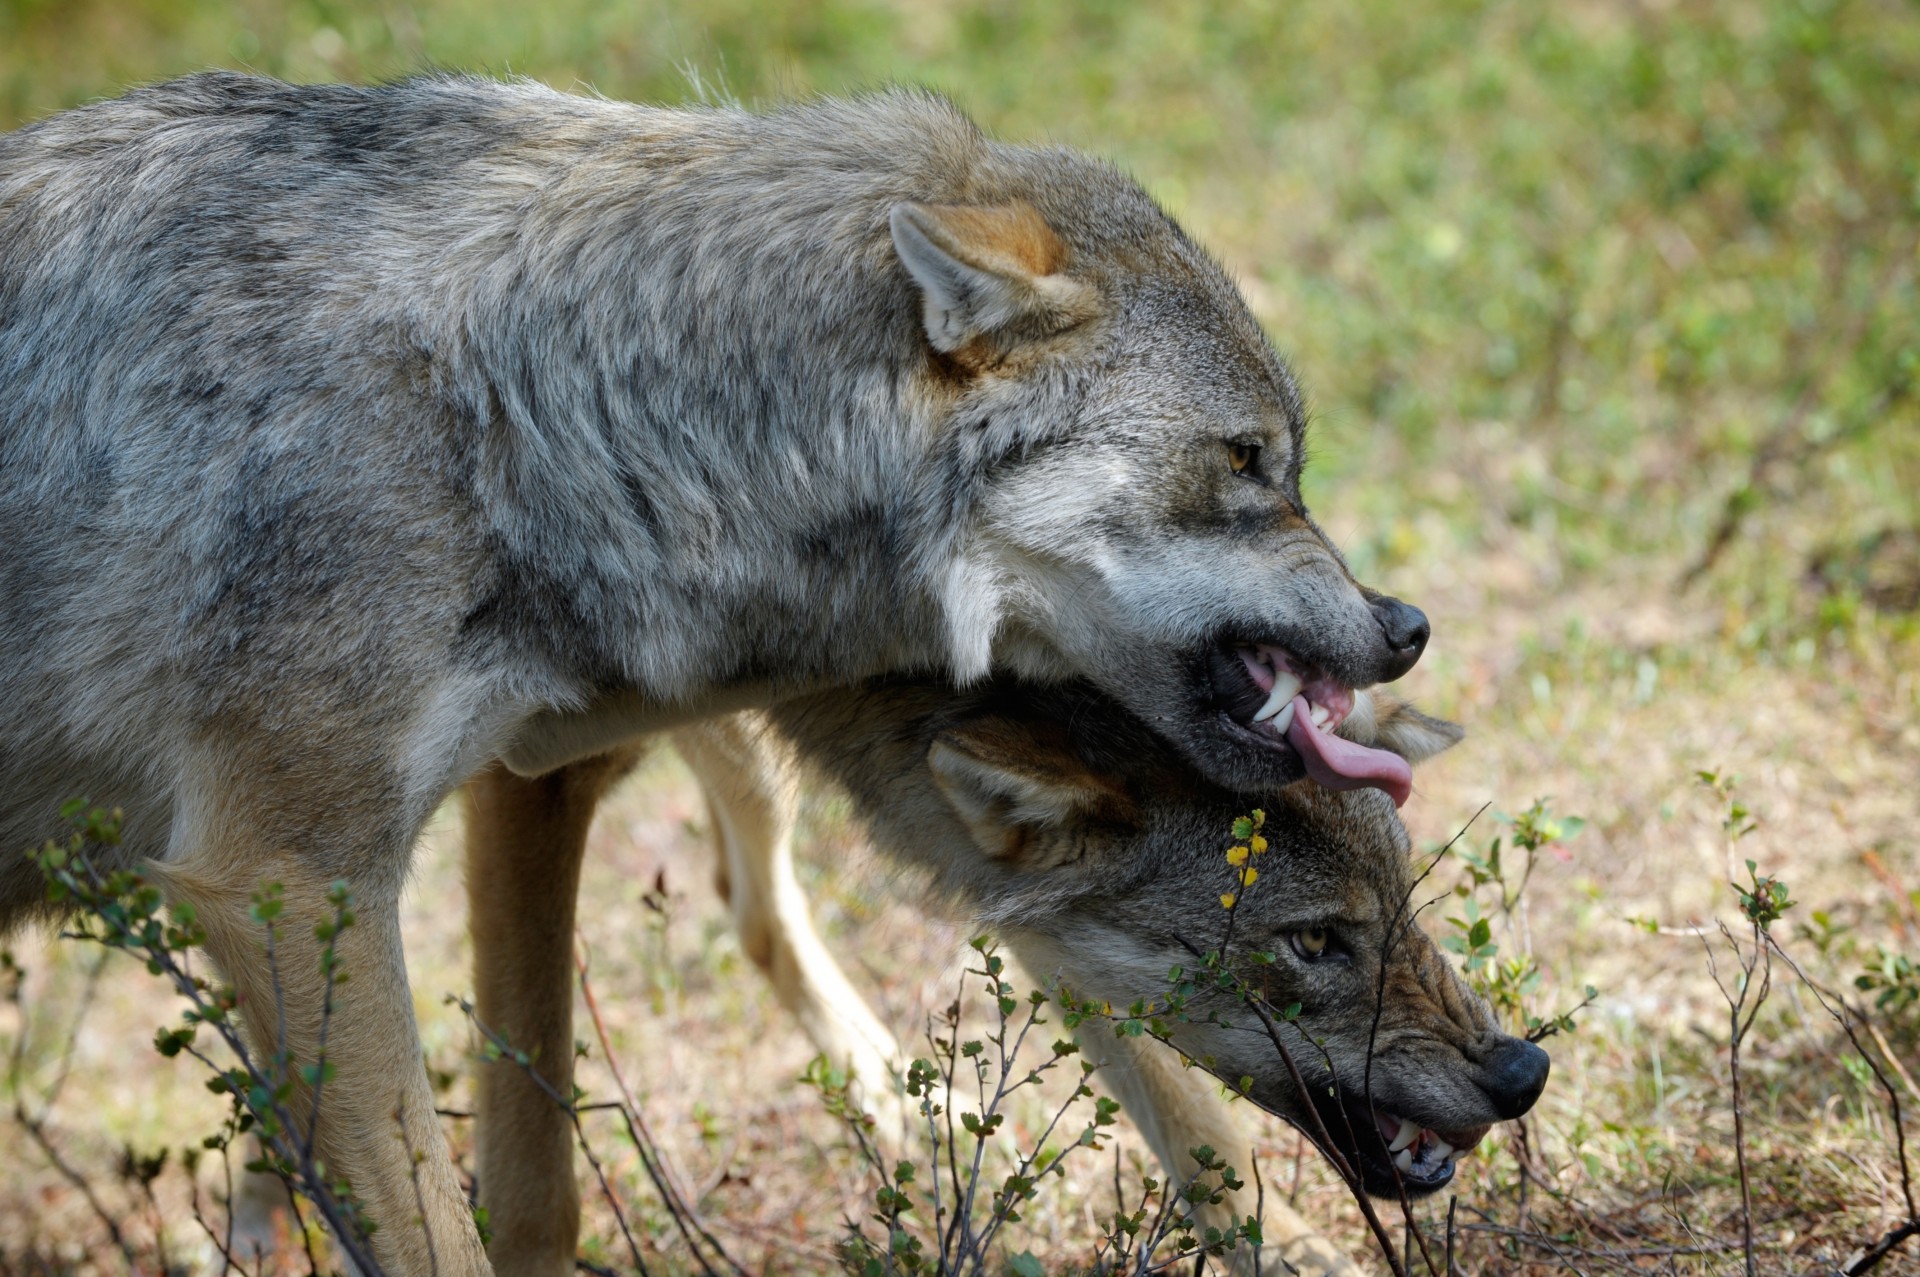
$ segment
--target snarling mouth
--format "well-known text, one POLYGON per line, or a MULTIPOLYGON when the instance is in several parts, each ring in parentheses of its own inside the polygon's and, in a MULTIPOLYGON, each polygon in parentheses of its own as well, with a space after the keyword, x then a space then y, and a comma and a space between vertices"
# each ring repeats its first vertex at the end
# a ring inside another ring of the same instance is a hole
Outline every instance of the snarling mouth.
POLYGON ((1271 735, 1276 741, 1286 741, 1297 712, 1304 712, 1311 724, 1324 732, 1332 732, 1353 710, 1353 689, 1319 672, 1286 649, 1273 644, 1235 645, 1232 653, 1261 696, 1260 703, 1241 721, 1236 710, 1244 707, 1244 700, 1228 706, 1228 713, 1243 727, 1271 735), (1296 701, 1303 703, 1303 709, 1297 710, 1296 701))
POLYGON ((1405 803, 1411 789, 1411 771, 1405 760, 1390 752, 1363 745, 1334 734, 1354 709, 1354 689, 1323 672, 1288 649, 1272 643, 1228 642, 1218 647, 1211 662, 1211 673, 1222 719, 1233 733, 1272 749, 1292 752, 1300 758, 1308 775, 1330 789, 1379 788, 1389 793, 1397 806, 1405 803))
POLYGON ((1411 1120, 1375 1107, 1367 1109, 1385 1152, 1361 1133, 1361 1172, 1369 1193, 1393 1197, 1401 1186, 1411 1197, 1428 1194, 1444 1186, 1453 1176, 1456 1159, 1472 1151, 1489 1130, 1487 1126, 1444 1132, 1424 1127, 1411 1120))
POLYGON ((1359 1175, 1366 1191, 1375 1197, 1397 1198, 1402 1191, 1412 1198, 1427 1195, 1446 1185, 1452 1179, 1457 1159, 1471 1152, 1491 1129, 1488 1125, 1442 1131, 1367 1103, 1359 1097, 1342 1094, 1338 1099, 1328 1096, 1324 1088, 1316 1087, 1311 1099, 1334 1142, 1359 1175))

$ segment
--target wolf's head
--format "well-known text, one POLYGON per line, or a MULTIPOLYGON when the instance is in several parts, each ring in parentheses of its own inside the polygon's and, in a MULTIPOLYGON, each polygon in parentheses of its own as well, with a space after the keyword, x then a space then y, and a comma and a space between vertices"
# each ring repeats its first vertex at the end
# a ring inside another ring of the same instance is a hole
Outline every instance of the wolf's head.
POLYGON ((986 204, 896 204, 890 217, 894 248, 920 294, 923 324, 968 470, 985 478, 969 546, 945 590, 957 674, 975 676, 997 663, 1046 680, 1070 673, 1092 680, 1147 720, 1213 779, 1248 793, 1296 779, 1313 760, 1293 729, 1293 698, 1300 695, 1316 724, 1337 725, 1352 708, 1354 690, 1400 677, 1418 660, 1430 631, 1420 610, 1361 586, 1306 509, 1300 490, 1305 412, 1300 390, 1225 275, 1132 181, 1074 155, 1005 149, 980 184, 1019 194, 986 204))
MULTIPOLYGON (((1210 783, 1120 707, 1083 687, 989 689, 961 696, 887 685, 773 712, 797 742, 848 786, 884 850, 920 865, 1017 946, 1036 978, 1054 977, 1079 1000, 1127 1008, 1139 1001, 1166 1007, 1171 968, 1197 972, 1200 955, 1221 947, 1229 922, 1220 895, 1234 888, 1231 824, 1250 802, 1210 783)), ((1276 1025, 1305 1090, 1253 1010, 1223 994, 1200 994, 1169 1027, 1175 1045, 1265 1108, 1314 1134, 1314 1112, 1375 1193, 1428 1193, 1450 1180, 1455 1155, 1475 1146, 1491 1123, 1526 1113, 1545 1084, 1549 1058, 1536 1046, 1506 1034, 1416 923, 1415 875, 1406 832, 1385 794, 1293 784, 1259 801, 1266 813, 1257 880, 1237 893, 1229 957, 1272 1009, 1300 1006, 1297 1023, 1276 1025)), ((1417 761, 1455 742, 1459 728, 1366 692, 1346 728, 1417 761)))

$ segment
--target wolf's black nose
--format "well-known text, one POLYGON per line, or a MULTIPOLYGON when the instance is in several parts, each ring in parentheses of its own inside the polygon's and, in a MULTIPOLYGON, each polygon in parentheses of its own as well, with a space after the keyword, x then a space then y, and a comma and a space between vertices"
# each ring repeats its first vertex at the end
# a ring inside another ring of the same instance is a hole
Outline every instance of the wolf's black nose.
POLYGON ((1536 1045, 1523 1039, 1509 1038, 1498 1046, 1484 1061, 1482 1087, 1502 1120, 1510 1120, 1525 1114, 1538 1099, 1544 1088, 1550 1071, 1551 1061, 1548 1053, 1536 1045))
POLYGON ((1432 632, 1427 617, 1420 609, 1391 596, 1379 595, 1372 600, 1371 607, 1392 655, 1383 664, 1382 681, 1391 681, 1404 675, 1417 663, 1432 632))

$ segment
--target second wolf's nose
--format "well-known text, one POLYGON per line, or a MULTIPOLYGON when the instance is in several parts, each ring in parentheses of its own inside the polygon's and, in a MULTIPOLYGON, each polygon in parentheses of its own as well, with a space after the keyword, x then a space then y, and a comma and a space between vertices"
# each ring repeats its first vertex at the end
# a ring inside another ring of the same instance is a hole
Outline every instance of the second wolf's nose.
POLYGON ((1550 1071, 1551 1062, 1547 1052, 1531 1042, 1515 1038, 1503 1042, 1482 1065, 1485 1077, 1482 1087, 1492 1101, 1496 1111, 1503 1120, 1515 1119, 1527 1112, 1542 1093, 1550 1071))
POLYGON ((1417 663, 1430 636, 1430 624, 1423 611, 1394 597, 1382 595, 1372 600, 1371 607, 1391 654, 1383 664, 1382 681, 1391 681, 1404 675, 1417 663))

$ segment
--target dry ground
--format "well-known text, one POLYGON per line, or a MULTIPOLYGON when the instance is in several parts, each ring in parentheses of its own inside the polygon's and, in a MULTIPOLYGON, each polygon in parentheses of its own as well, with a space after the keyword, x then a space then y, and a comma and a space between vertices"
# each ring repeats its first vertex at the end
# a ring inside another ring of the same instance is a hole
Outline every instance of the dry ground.
MULTIPOLYGON (((1550 979, 1539 1006, 1571 1006, 1584 982, 1602 990, 1578 1033, 1554 1039, 1555 1077, 1535 1120, 1538 1227, 1575 1230, 1592 1250, 1721 1244, 1736 1238, 1724 1006, 1710 981, 1699 937, 1650 933, 1631 919, 1653 919, 1677 931, 1713 918, 1736 919, 1720 808, 1693 778, 1696 768, 1731 769, 1760 826, 1739 848, 1791 883, 1800 918, 1817 911, 1911 952, 1920 936, 1911 898, 1913 777, 1920 774, 1920 705, 1912 638, 1862 648, 1837 642, 1780 666, 1732 659, 1719 649, 1720 618, 1668 588, 1672 564, 1639 564, 1639 575, 1569 593, 1544 580, 1542 546, 1527 535, 1470 563, 1411 558, 1390 583, 1430 606, 1440 631, 1432 658, 1407 684, 1424 701, 1474 726, 1467 744, 1426 770, 1407 814, 1418 840, 1440 843, 1484 803, 1515 809, 1537 795, 1591 821, 1563 859, 1546 855, 1526 897, 1525 926, 1550 979), (1581 617, 1579 638, 1565 641, 1566 617, 1581 617)), ((811 1052, 742 955, 714 893, 699 793, 675 758, 663 751, 609 805, 594 830, 581 932, 612 1038, 658 1132, 690 1183, 712 1188, 704 1208, 750 1268, 808 1273, 826 1268, 843 1217, 865 1211, 868 1190, 814 1093, 793 1083, 811 1052)), ((1873 1098, 1837 1061, 1844 1045, 1802 994, 1778 997, 1749 1050, 1749 1126, 1763 1257, 1772 1271, 1807 1271, 1833 1262, 1901 1217, 1885 1119, 1873 1098)), ((54 1117, 63 1149, 121 1201, 109 1169, 121 1142, 143 1152, 189 1144, 216 1124, 220 1107, 190 1064, 160 1061, 144 1043, 170 1011, 150 976, 116 958, 78 1035, 75 1074, 54 1117)), ((910 884, 890 883, 830 797, 813 805, 806 844, 807 882, 828 941, 904 1041, 951 997, 967 928, 915 909, 910 884)), ((427 839, 408 901, 416 1002, 430 1062, 459 1075, 469 1035, 442 995, 467 990, 455 822, 444 818, 427 839)), ((115 1271, 78 1196, 10 1131, 17 1158, 0 1179, 4 1250, 115 1271)), ((1264 1174, 1359 1254, 1365 1240, 1336 1181, 1300 1157, 1293 1133, 1249 1111, 1263 1135, 1264 1174)), ((1110 1166, 1090 1159, 1053 1194, 1022 1244, 1065 1263, 1082 1255, 1089 1214, 1111 1209, 1110 1166)), ((71 944, 21 946, 38 1058, 59 1038, 89 956, 71 944)), ((1461 1173, 1456 1192, 1504 1224, 1518 1223, 1512 1155, 1499 1135, 1461 1173)), ((1518 1258, 1476 1234, 1462 1244, 1467 1268, 1509 1272, 1518 1258)), ((637 1168, 610 1122, 598 1133, 629 1194, 643 1199, 637 1168)), ((601 1209, 587 1257, 618 1262, 617 1231, 601 1209)), ((1808 942, 1787 943, 1820 976, 1843 984, 1852 967, 1826 965, 1808 942)), ((1723 1271, 1731 1256, 1678 1257, 1680 1271, 1723 1271)), ((611 1093, 596 1060, 585 1067, 589 1091, 611 1093)), ((175 1247, 190 1245, 194 1228, 176 1216, 175 1247)), ((447 1107, 464 1108, 465 1083, 452 1081, 447 1107)), ((663 1216, 651 1221, 662 1246, 673 1249, 663 1216)), ((1463 470, 1499 462, 1466 455, 1463 470)))

